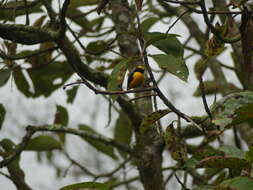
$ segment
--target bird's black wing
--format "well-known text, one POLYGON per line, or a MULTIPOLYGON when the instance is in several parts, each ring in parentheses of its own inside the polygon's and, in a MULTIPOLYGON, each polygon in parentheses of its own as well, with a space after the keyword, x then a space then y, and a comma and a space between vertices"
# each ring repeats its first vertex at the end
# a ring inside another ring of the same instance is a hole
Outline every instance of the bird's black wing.
POLYGON ((134 72, 131 72, 128 77, 127 85, 127 89, 129 89, 130 85, 131 81, 132 83, 134 72))

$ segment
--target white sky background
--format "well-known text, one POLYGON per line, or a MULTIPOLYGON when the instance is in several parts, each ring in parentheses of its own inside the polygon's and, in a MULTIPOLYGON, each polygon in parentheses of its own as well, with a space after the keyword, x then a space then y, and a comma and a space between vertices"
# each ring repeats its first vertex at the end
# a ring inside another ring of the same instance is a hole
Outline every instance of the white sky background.
MULTIPOLYGON (((46 99, 42 97, 34 99, 28 99, 17 90, 14 81, 9 80, 8 84, 0 89, 0 103, 4 104, 7 112, 3 126, 0 135, 0 140, 4 138, 11 138, 15 143, 19 143, 22 137, 25 133, 25 127, 28 125, 40 125, 53 123, 55 110, 56 112, 55 104, 67 106, 69 115, 69 127, 77 128, 77 124, 86 124, 93 127, 102 134, 106 134, 107 138, 114 136, 111 132, 118 114, 113 112, 111 125, 105 129, 108 118, 108 102, 100 95, 96 95, 84 86, 80 87, 76 98, 73 104, 66 104, 66 95, 63 89, 58 90, 46 99), (92 118, 95 112, 96 117, 92 118)), ((190 115, 200 115, 204 113, 204 108, 201 99, 191 96, 197 87, 198 83, 194 75, 193 68, 197 58, 196 56, 186 61, 186 63, 190 72, 187 84, 169 73, 162 81, 160 86, 167 97, 172 101, 175 106, 183 112, 190 115)), ((26 181, 34 190, 54 190, 71 183, 83 182, 90 179, 77 179, 69 175, 57 179, 55 169, 44 160, 38 164, 36 156, 33 152, 22 152, 21 166, 26 174, 26 181)), ((67 139, 70 143, 68 149, 75 160, 78 160, 93 171, 94 167, 102 160, 101 170, 106 172, 105 168, 114 168, 113 163, 111 159, 100 154, 94 158, 94 154, 90 152, 97 153, 90 147, 78 138, 72 136, 67 139)), ((171 29, 170 33, 175 33, 181 35, 179 39, 182 43, 187 39, 188 33, 187 28, 183 26, 180 21, 171 29)), ((14 190, 16 189, 12 182, 0 175, 0 188, 6 190, 14 190)), ((153 25, 152 31, 164 32, 168 29, 169 25, 160 24, 153 25)), ((233 65, 228 53, 223 53, 218 60, 226 60, 226 65, 233 65)), ((229 81, 235 81, 235 84, 240 85, 232 72, 226 70, 226 76, 229 81)), ((66 168, 70 165, 64 158, 59 156, 57 159, 58 164, 66 168)), ((203 18, 196 14, 195 18, 200 26, 204 29, 203 18)), ((167 116, 162 120, 164 124, 170 123, 175 117, 167 116)), ((204 77, 204 80, 213 78, 208 71, 204 77)), ((31 24, 38 17, 30 15, 31 24)), ((159 109, 166 108, 160 100, 159 102, 159 109)), ((207 97, 209 105, 213 102, 213 97, 207 97)), ((153 48, 148 52, 152 54, 159 51, 153 48)), ((67 82, 73 82, 77 79, 76 75, 67 82)), ((194 47, 197 47, 193 40, 189 44, 194 47)), ((154 62, 150 60, 153 68, 157 67, 154 62)), ((173 182, 172 186, 176 185, 179 189, 179 185, 173 182)), ((130 170, 136 174, 135 169, 130 170)), ((168 161, 164 164, 168 167, 168 161)), ((190 53, 186 51, 185 56, 190 53)), ((173 17, 171 24, 175 19, 173 17)))

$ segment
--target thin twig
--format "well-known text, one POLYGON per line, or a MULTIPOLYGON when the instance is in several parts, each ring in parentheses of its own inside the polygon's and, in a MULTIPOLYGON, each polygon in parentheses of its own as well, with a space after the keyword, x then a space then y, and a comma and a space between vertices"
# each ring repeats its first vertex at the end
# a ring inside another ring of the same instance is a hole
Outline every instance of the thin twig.
POLYGON ((200 74, 199 79, 199 85, 201 93, 202 99, 204 106, 206 112, 211 120, 213 119, 211 112, 209 108, 206 100, 205 89, 202 77, 200 74))
POLYGON ((27 129, 28 133, 30 131, 34 133, 35 132, 39 131, 56 132, 62 132, 79 136, 81 137, 90 139, 98 141, 105 144, 106 145, 110 145, 119 149, 123 151, 131 154, 132 153, 132 149, 127 145, 119 143, 110 138, 107 138, 101 135, 98 135, 87 131, 79 130, 71 128, 60 127, 44 126, 38 127, 32 126, 28 126, 27 129))
POLYGON ((42 0, 43 3, 48 13, 48 15, 51 21, 55 22, 56 18, 56 14, 53 10, 51 3, 51 1, 47 0, 42 0))
POLYGON ((3 159, 4 160, 0 161, 0 168, 1 168, 7 165, 11 162, 17 158, 24 149, 34 133, 35 133, 35 131, 27 130, 27 132, 26 134, 23 138, 20 144, 17 145, 15 149, 13 149, 11 154, 3 159))
POLYGON ((89 175, 93 177, 96 177, 96 175, 90 171, 85 167, 73 159, 71 157, 66 151, 63 151, 64 154, 71 163, 72 164, 73 164, 79 167, 84 173, 89 175))
POLYGON ((144 95, 133 98, 128 100, 128 102, 134 101, 140 99, 153 96, 157 96, 157 94, 147 94, 149 95, 144 95))
POLYGON ((191 190, 185 186, 184 183, 181 182, 181 181, 176 174, 176 172, 174 175, 179 184, 181 185, 184 190, 191 190))
POLYGON ((202 9, 203 15, 204 20, 206 24, 210 29, 213 34, 221 41, 225 43, 234 43, 240 40, 241 39, 240 35, 239 37, 235 37, 231 39, 223 38, 225 37, 221 36, 220 32, 217 31, 215 27, 211 24, 209 19, 208 16, 206 7, 205 2, 205 0, 200 0, 199 4, 201 9, 202 9))
POLYGON ((60 14, 60 23, 61 29, 60 27, 59 37, 62 38, 65 33, 66 29, 66 21, 65 19, 67 10, 70 3, 70 0, 65 0, 62 7, 60 14))
POLYGON ((129 157, 120 164, 114 169, 110 172, 102 174, 96 176, 94 180, 96 180, 103 177, 111 177, 112 176, 126 165, 126 163, 127 163, 133 158, 131 156, 129 157))
POLYGON ((13 181, 11 177, 3 172, 1 171, 0 170, 0 174, 5 177, 11 180, 12 181, 13 181))
POLYGON ((176 20, 172 23, 166 32, 167 35, 169 32, 173 27, 185 14, 189 12, 189 10, 184 11, 181 15, 178 16, 176 20))
POLYGON ((149 64, 149 63, 146 50, 145 47, 145 43, 144 39, 142 35, 141 28, 140 20, 137 14, 137 19, 139 34, 139 39, 140 45, 142 49, 142 53, 143 61, 149 74, 151 80, 155 89, 154 89, 159 97, 163 102, 166 105, 175 113, 187 121, 192 123, 195 126, 202 131, 203 131, 201 127, 196 123, 188 116, 177 109, 167 98, 162 92, 159 88, 157 83, 152 72, 152 70, 149 64))
POLYGON ((141 88, 132 90, 118 91, 105 91, 97 89, 92 85, 85 79, 83 77, 83 81, 82 82, 90 89, 96 94, 100 94, 115 95, 126 94, 130 93, 134 93, 143 92, 156 90, 156 88, 155 87, 141 88))
POLYGON ((26 17, 26 25, 29 25, 30 23, 29 18, 29 14, 27 4, 27 0, 23 0, 25 9, 26 17))
POLYGON ((242 147, 240 139, 238 135, 236 126, 233 126, 233 130, 234 136, 235 144, 238 149, 241 149, 242 147))

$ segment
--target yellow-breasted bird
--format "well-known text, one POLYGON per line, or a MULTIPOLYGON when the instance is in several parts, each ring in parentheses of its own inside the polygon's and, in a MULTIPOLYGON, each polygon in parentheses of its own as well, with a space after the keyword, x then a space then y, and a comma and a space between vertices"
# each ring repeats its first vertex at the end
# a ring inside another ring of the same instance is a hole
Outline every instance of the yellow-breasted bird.
POLYGON ((134 88, 135 88, 141 85, 144 81, 144 66, 137 66, 134 70, 134 71, 130 73, 128 79, 127 88, 128 90, 134 88))

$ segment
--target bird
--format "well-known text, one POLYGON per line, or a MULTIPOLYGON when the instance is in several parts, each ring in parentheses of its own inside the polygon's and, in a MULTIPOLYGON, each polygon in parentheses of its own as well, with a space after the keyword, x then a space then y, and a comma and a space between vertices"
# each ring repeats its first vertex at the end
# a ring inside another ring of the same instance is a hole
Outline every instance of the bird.
POLYGON ((141 66, 137 66, 129 75, 127 85, 127 90, 128 90, 138 87, 143 83, 145 78, 144 77, 144 66, 140 65, 141 66))

